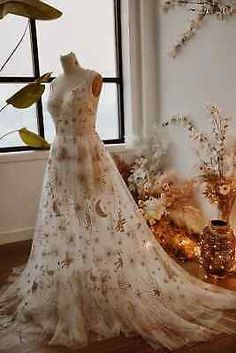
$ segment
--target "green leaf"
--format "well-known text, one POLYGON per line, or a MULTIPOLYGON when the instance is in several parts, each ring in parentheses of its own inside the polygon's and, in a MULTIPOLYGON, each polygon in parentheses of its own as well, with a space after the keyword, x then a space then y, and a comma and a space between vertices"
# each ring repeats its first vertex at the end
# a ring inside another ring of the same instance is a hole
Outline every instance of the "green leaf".
POLYGON ((46 82, 50 79, 52 72, 48 72, 43 75, 34 82, 27 85, 18 91, 12 96, 8 99, 6 101, 7 104, 10 104, 19 109, 24 109, 29 107, 33 104, 37 102, 43 93, 45 89, 45 85, 41 84, 45 82, 46 82))
POLYGON ((0 19, 4 18, 4 16, 8 14, 12 14, 25 17, 32 19, 39 20, 52 20, 58 18, 62 15, 62 12, 51 6, 39 0, 0 0, 0 19))
POLYGON ((48 72, 44 74, 42 76, 36 80, 35 81, 35 82, 40 83, 47 83, 49 80, 52 74, 52 72, 48 72))
POLYGON ((45 89, 45 85, 40 84, 40 83, 35 82, 29 84, 21 89, 8 99, 6 100, 7 104, 10 104, 19 109, 24 109, 29 107, 36 102, 37 102, 43 93, 45 89))
POLYGON ((50 148, 50 144, 44 139, 40 136, 33 132, 25 128, 21 128, 19 131, 19 133, 20 137, 25 144, 31 147, 43 149, 48 149, 50 148))

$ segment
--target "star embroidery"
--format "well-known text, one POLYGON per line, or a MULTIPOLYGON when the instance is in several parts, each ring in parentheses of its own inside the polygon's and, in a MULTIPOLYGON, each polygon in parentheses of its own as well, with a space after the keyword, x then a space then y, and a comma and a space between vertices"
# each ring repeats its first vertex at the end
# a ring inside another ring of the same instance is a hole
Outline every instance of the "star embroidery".
POLYGON ((118 219, 116 224, 115 229, 117 232, 123 232, 125 231, 124 226, 126 224, 126 220, 122 217, 121 211, 119 209, 118 215, 118 219))
POLYGON ((67 267, 67 268, 73 263, 73 259, 69 257, 69 255, 67 252, 66 256, 65 260, 64 260, 61 262, 61 266, 62 268, 67 267))
POLYGON ((159 288, 157 288, 153 290, 153 295, 156 296, 160 296, 161 293, 159 288))

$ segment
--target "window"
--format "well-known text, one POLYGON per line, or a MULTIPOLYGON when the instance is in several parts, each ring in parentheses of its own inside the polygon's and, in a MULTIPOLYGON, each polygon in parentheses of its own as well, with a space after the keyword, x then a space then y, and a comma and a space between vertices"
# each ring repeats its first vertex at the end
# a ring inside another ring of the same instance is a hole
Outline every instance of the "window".
MULTIPOLYGON (((53 76, 57 76, 61 71, 59 56, 71 51, 75 52, 81 65, 101 73, 104 83, 99 105, 97 123, 97 131, 105 143, 124 143, 124 122, 121 39, 120 0, 70 0, 69 5, 67 0, 51 0, 47 2, 64 12, 62 17, 53 21, 29 21, 29 29, 21 45, 7 66, 0 74, 0 108, 4 105, 7 98, 25 84, 33 81, 41 75, 49 71, 53 71, 53 76)), ((48 83, 41 100, 34 106, 24 110, 17 110, 9 106, 0 114, 0 136, 10 131, 22 127, 26 127, 31 130, 37 132, 51 143, 55 133, 53 124, 46 105, 49 89, 48 83)), ((9 54, 16 44, 27 23, 27 19, 9 15, 0 22, 0 30, 4 35, 1 41, 0 64, 9 54)), ((12 134, 0 141, 0 152, 28 150, 30 147, 24 146, 17 134, 12 134)))

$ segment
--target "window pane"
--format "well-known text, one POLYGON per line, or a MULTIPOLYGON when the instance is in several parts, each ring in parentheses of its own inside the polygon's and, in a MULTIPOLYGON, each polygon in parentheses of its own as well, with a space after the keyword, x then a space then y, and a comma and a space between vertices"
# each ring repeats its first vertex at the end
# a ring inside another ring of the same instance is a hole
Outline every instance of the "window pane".
POLYGON ((59 57, 72 51, 76 54, 81 65, 87 68, 93 69, 99 72, 104 76, 116 76, 116 64, 115 54, 116 50, 115 39, 114 10, 114 0, 101 0, 97 1, 93 0, 50 0, 50 4, 62 10, 63 16, 55 21, 45 22, 37 22, 38 33, 39 55, 41 66, 41 72, 54 71, 55 76, 61 72, 60 62, 59 57))
POLYGON ((118 109, 117 88, 117 84, 106 83, 108 84, 104 84, 100 100, 100 104, 98 110, 97 126, 96 127, 97 131, 102 139, 116 139, 119 137, 118 122, 118 109))
MULTIPOLYGON (((117 92, 117 88, 116 84, 107 83, 103 85, 103 89, 101 95, 98 109, 97 126, 96 128, 99 134, 102 139, 117 139, 119 134, 118 129, 118 111, 117 92)), ((43 101, 45 129, 45 138, 51 143, 55 135, 55 131, 51 116, 47 110, 47 102, 49 91, 49 87, 47 87, 43 96, 43 101)))
POLYGON ((50 114, 47 109, 47 103, 50 90, 49 89, 50 85, 48 83, 45 90, 42 98, 43 108, 44 121, 44 125, 45 139, 49 142, 51 143, 53 141, 55 134, 55 129, 53 121, 50 114))
MULTIPOLYGON (((9 105, 7 108, 0 113, 0 137, 7 133, 15 129, 19 129, 25 127, 32 131, 37 132, 36 111, 35 106, 22 110, 16 109, 9 105)), ((10 97, 14 93, 25 85, 19 84, 0 84, 0 107, 2 108, 5 104, 6 99, 10 97)), ((6 147, 21 146, 25 144, 19 139, 18 133, 14 133, 0 140, 0 147, 6 147)))
MULTIPOLYGON (((23 34, 27 24, 29 20, 22 18, 10 15, 0 21, 1 44, 0 51, 0 68, 16 46, 19 40, 23 34)), ((32 65, 31 44, 30 39, 30 32, 28 27, 27 33, 17 50, 5 68, 0 74, 2 76, 32 76, 33 72, 32 65)))

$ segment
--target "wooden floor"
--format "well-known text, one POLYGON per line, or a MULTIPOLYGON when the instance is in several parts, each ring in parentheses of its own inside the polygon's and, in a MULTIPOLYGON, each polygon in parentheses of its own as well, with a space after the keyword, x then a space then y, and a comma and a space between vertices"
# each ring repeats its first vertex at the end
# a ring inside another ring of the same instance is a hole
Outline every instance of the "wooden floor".
MULTIPOLYGON (((116 338, 91 344, 90 346, 76 350, 69 350, 64 348, 56 347, 53 348, 47 347, 36 349, 17 347, 15 349, 7 350, 2 350, 0 341, 0 353, 155 353, 152 348, 148 345, 140 338, 130 338, 118 337, 116 338)), ((24 243, 11 244, 0 246, 0 286, 6 285, 6 280, 11 273, 12 268, 25 264, 27 260, 31 245, 30 242, 22 242, 24 243)), ((236 353, 236 338, 225 337, 221 337, 211 342, 203 343, 189 349, 182 349, 174 353, 236 353)), ((222 281, 221 286, 236 290, 236 278, 232 277, 231 279, 222 281)), ((190 272, 194 272, 199 277, 203 277, 201 270, 191 265, 187 266, 187 268, 190 272)), ((160 353, 166 353, 168 350, 162 349, 157 351, 160 353)))

